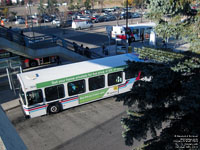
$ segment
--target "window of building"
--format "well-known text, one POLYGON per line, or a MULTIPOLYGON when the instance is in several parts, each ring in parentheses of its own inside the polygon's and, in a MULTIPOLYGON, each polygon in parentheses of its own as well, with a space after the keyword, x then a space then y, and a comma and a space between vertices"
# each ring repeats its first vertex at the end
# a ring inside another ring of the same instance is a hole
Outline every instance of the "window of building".
POLYGON ((31 105, 32 105, 43 102, 43 97, 42 90, 37 90, 33 91, 27 92, 27 97, 29 107, 31 105))
POLYGON ((105 86, 105 76, 103 75, 95 77, 89 78, 88 82, 89 80, 89 90, 92 91, 98 89, 106 87, 105 86))
POLYGON ((51 87, 45 88, 45 91, 46 101, 49 101, 59 99, 65 97, 64 90, 64 85, 55 85, 57 86, 53 86, 51 87))
POLYGON ((85 80, 78 80, 80 81, 69 82, 68 85, 68 92, 69 96, 80 94, 85 92, 85 80))
POLYGON ((122 76, 122 72, 114 72, 116 73, 112 73, 108 74, 108 86, 111 86, 117 84, 122 83, 123 79, 122 76))

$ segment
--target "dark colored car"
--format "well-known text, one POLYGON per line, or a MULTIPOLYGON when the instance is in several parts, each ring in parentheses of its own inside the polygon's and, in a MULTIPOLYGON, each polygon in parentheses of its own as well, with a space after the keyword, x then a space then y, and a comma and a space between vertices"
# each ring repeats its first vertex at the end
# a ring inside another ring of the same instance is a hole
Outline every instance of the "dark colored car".
POLYGON ((98 22, 103 22, 108 21, 106 17, 107 16, 100 16, 93 21, 95 22, 97 23, 98 22))
POLYGON ((99 15, 93 15, 91 18, 92 22, 93 21, 99 17, 99 15))
POLYGON ((107 21, 112 21, 116 20, 116 17, 112 15, 107 15, 106 17, 107 21))
POLYGON ((72 25, 72 20, 68 20, 66 21, 61 21, 60 26, 60 27, 64 28, 62 27, 71 27, 72 25))
POLYGON ((120 19, 126 19, 127 17, 128 16, 128 19, 132 18, 132 13, 130 12, 129 11, 127 16, 127 13, 125 11, 124 13, 120 15, 120 19))

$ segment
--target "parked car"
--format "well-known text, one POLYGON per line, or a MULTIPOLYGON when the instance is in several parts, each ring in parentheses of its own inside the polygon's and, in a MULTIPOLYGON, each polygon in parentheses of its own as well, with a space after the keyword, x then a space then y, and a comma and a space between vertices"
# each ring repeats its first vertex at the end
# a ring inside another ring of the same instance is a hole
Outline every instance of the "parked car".
POLYGON ((112 15, 107 15, 106 18, 107 21, 112 21, 116 20, 116 17, 112 15))
POLYGON ((42 14, 42 20, 43 18, 44 22, 52 22, 53 18, 52 20, 52 17, 49 16, 44 14, 43 16, 42 14))
POLYGON ((71 27, 72 25, 72 20, 68 20, 66 21, 61 21, 60 26, 60 27, 64 28, 62 27, 71 27))
POLYGON ((77 18, 77 19, 84 20, 92 20, 90 18, 82 15, 78 15, 77 18))
POLYGON ((58 19, 53 20, 51 23, 54 24, 60 24, 60 20, 58 19))
POLYGON ((134 13, 132 13, 132 18, 140 18, 141 16, 142 15, 136 12, 134 13))
POLYGON ((126 12, 122 12, 120 15, 120 19, 126 19, 127 17, 128 16, 128 19, 132 18, 132 13, 130 12, 129 11, 127 16, 127 13, 126 12))
POLYGON ((15 22, 15 24, 25 24, 25 19, 17 19, 15 22))
POLYGON ((107 16, 100 16, 94 20, 95 23, 108 21, 106 17, 107 16))
POLYGON ((9 19, 7 18, 3 18, 0 20, 3 20, 5 22, 9 22, 9 19))
POLYGON ((91 22, 84 20, 73 20, 72 24, 72 28, 75 29, 79 29, 79 30, 87 28, 89 28, 93 27, 93 24, 91 22))

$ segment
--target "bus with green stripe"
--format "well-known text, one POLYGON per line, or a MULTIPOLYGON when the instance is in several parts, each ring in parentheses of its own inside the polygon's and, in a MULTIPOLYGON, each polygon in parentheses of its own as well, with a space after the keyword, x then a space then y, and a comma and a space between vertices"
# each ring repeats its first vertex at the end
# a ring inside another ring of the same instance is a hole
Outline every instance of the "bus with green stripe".
POLYGON ((20 103, 25 116, 31 118, 48 114, 53 114, 66 109, 88 103, 123 93, 130 91, 135 81, 139 79, 138 75, 133 77, 132 77, 123 71, 127 66, 126 61, 141 61, 134 52, 133 53, 125 54, 96 59, 80 62, 64 65, 43 69, 22 73, 17 75, 19 82, 21 86, 20 91, 20 103))

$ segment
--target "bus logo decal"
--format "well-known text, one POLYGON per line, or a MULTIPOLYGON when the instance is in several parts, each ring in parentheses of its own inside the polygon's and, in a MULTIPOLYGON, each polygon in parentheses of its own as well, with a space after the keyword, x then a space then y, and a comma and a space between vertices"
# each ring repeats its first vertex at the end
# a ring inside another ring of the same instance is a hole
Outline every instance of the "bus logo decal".
POLYGON ((133 84, 135 82, 136 78, 132 78, 134 79, 127 80, 124 84, 119 85, 119 89, 126 88, 129 84, 133 84))

